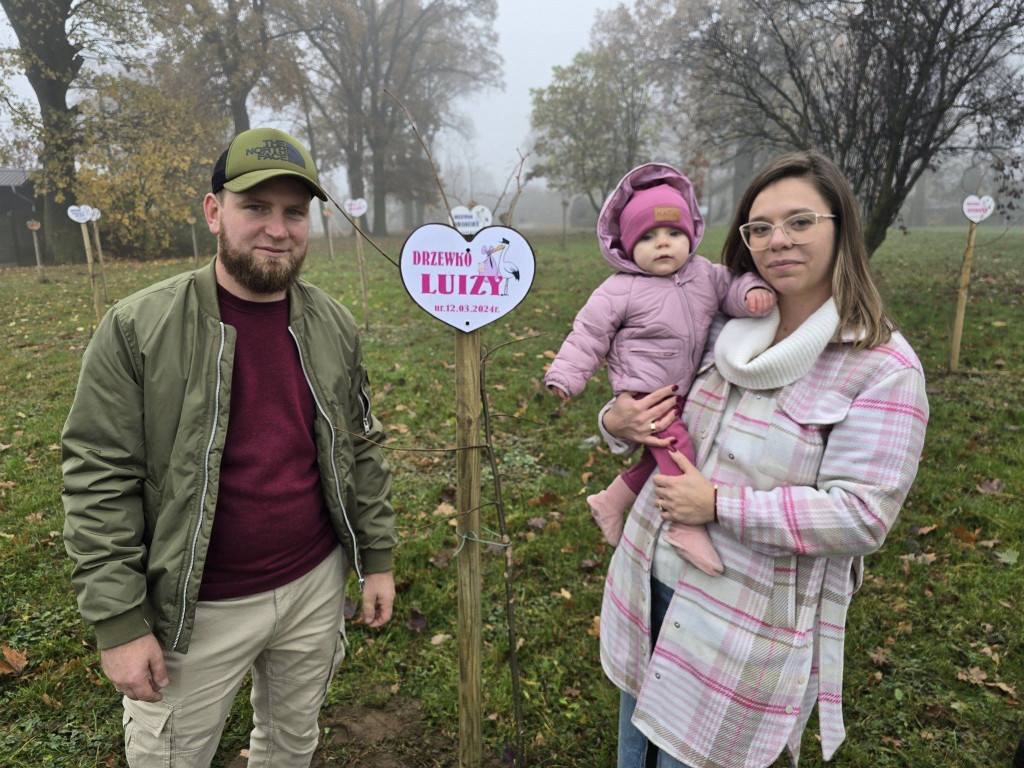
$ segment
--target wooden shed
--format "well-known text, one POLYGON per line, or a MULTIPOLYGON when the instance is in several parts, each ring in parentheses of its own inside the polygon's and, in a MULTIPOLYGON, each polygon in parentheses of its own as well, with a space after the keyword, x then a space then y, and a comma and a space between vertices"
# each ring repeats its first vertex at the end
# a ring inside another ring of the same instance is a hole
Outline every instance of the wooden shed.
POLYGON ((0 167, 0 266, 29 266, 35 264, 34 248, 31 234, 26 225, 27 221, 33 218, 42 222, 43 199, 36 196, 33 183, 29 178, 29 171, 17 168, 0 167))

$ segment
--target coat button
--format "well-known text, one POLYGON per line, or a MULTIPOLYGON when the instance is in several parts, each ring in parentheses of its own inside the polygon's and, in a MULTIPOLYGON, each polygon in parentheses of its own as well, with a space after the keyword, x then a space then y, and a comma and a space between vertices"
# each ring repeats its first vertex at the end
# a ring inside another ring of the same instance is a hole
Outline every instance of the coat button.
POLYGON ((793 712, 793 708, 791 705, 787 705, 785 709, 787 715, 788 714, 792 714, 793 712))
POLYGON ((758 400, 762 399, 762 396, 758 394, 756 396, 755 394, 755 399, 759 399, 758 400))
POLYGON ((729 454, 729 459, 732 460, 736 459, 735 458, 734 454, 732 453, 729 454))
POLYGON ((703 438, 707 437, 707 430, 705 429, 700 431, 700 436, 703 438))
POLYGON ((680 623, 678 622, 674 622, 674 627, 678 629, 679 627, 680 629, 680 623))
POLYGON ((660 673, 657 673, 656 671, 655 675, 656 679, 660 679, 661 677, 660 673))
POLYGON ((802 685, 807 683, 807 677, 803 675, 802 675, 798 677, 798 683, 802 685))

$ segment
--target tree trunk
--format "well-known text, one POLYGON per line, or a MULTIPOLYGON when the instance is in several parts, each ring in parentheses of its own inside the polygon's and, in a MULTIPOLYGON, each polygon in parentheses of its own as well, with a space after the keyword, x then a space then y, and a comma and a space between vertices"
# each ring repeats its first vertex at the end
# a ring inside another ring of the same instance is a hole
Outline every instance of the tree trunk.
POLYGON ((732 198, 732 208, 734 212, 737 208, 744 192, 753 175, 755 158, 754 152, 745 145, 741 145, 733 161, 732 198))
POLYGON ((387 235, 386 206, 386 199, 387 193, 385 177, 385 158, 383 152, 374 152, 372 161, 373 197, 373 225, 372 234, 376 237, 382 237, 387 235))

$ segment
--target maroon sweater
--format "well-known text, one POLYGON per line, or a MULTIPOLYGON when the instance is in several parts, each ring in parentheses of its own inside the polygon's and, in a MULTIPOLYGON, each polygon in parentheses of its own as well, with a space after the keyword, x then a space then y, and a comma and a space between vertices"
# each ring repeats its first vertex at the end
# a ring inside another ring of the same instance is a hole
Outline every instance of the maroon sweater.
POLYGON ((338 545, 323 499, 314 435, 315 403, 301 368, 297 347, 288 330, 288 300, 256 304, 236 297, 217 286, 222 320, 237 330, 231 387, 229 423, 221 466, 217 506, 198 599, 217 600, 254 594, 284 585, 312 570, 338 545))

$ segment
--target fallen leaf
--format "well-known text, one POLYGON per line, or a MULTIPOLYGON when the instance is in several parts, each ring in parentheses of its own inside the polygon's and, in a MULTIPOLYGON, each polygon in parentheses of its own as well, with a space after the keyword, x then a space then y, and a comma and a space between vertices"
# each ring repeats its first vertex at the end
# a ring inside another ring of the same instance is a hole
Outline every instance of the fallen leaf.
POLYGON ((966 669, 958 671, 956 679, 968 682, 974 685, 983 685, 988 676, 987 673, 976 666, 966 669))
POLYGON ((571 698, 576 698, 580 696, 582 690, 567 685, 563 692, 563 696, 571 698))
POLYGON ((359 604, 355 601, 347 597, 346 597, 343 610, 345 621, 352 621, 359 611, 359 604))
POLYGON ((582 473, 581 480, 584 485, 588 485, 594 477, 594 473, 589 471, 582 473))
POLYGON ((587 631, 587 635, 593 637, 600 637, 600 616, 594 616, 592 620, 592 625, 587 631))
POLYGON ((884 649, 878 646, 874 652, 870 651, 868 653, 869 657, 876 666, 883 667, 887 661, 884 654, 884 649))
POLYGON ((580 570, 588 573, 594 571, 598 565, 598 563, 596 560, 588 558, 581 561, 580 566, 580 570))
POLYGON ((933 525, 925 526, 918 528, 917 535, 923 536, 937 529, 939 527, 938 523, 933 525))
POLYGON ((239 755, 244 758, 248 759, 250 754, 250 753, 248 748, 244 748, 240 750, 239 755))
POLYGON ((448 634, 436 634, 431 638, 430 643, 435 646, 440 645, 452 639, 452 635, 448 634))
POLYGON ((997 327, 1005 327, 1007 326, 1007 322, 998 320, 992 322, 992 326, 997 327))
POLYGON ((27 655, 3 644, 0 648, 6 661, 0 661, 0 676, 20 675, 27 663, 27 655))
POLYGON ((564 588, 561 588, 558 594, 562 598, 567 600, 572 599, 572 595, 569 591, 564 588))
POLYGON ((1006 551, 993 551, 994 556, 1003 564, 1008 565, 1013 565, 1018 562, 1019 552, 1012 550, 1008 550, 1006 551))
POLYGON ((999 493, 1003 491, 1005 487, 1003 482, 998 478, 993 478, 993 479, 979 483, 975 488, 982 494, 990 495, 999 493))
POLYGON ((951 530, 951 534, 962 542, 969 544, 974 544, 981 529, 979 528, 973 531, 968 531, 964 525, 958 525, 951 530))
POLYGON ((447 569, 450 565, 451 559, 454 553, 454 549, 448 549, 435 554, 429 558, 429 562, 439 569, 447 569))
POLYGON ((533 517, 528 520, 527 523, 528 526, 536 530, 540 530, 544 528, 547 524, 546 518, 540 517, 533 517))
POLYGON ((425 616, 417 608, 412 608, 410 611, 410 617, 406 624, 408 628, 420 634, 427 626, 427 622, 425 616))
POLYGON ((989 682, 983 683, 988 687, 997 689, 1017 699, 1017 693, 1014 687, 1002 682, 989 682))
POLYGON ((550 359, 554 359, 556 357, 556 353, 551 350, 547 350, 543 352, 543 357, 550 359))
POLYGON ((452 516, 457 513, 455 507, 451 504, 443 501, 433 512, 433 516, 452 516))

